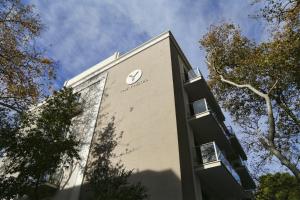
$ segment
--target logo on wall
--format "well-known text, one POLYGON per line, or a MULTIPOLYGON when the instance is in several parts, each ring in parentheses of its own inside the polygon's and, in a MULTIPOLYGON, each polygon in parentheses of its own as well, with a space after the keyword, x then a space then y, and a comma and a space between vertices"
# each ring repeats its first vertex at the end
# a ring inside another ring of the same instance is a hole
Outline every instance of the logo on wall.
POLYGON ((133 71, 127 76, 126 81, 126 83, 129 85, 136 83, 141 77, 142 75, 142 71, 139 69, 137 69, 133 71))

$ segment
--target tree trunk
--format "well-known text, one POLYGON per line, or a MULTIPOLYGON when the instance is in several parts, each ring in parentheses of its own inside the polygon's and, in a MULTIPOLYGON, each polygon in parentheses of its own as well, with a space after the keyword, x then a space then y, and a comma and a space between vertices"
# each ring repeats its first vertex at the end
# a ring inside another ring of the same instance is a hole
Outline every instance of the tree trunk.
MULTIPOLYGON (((229 84, 238 88, 246 88, 250 90, 255 94, 265 99, 268 118, 268 124, 269 128, 267 138, 261 136, 260 141, 265 149, 267 150, 280 161, 282 165, 286 166, 294 175, 298 182, 300 183, 300 171, 297 167, 297 165, 293 163, 288 159, 279 151, 277 149, 274 143, 275 134, 276 132, 275 123, 272 104, 269 94, 273 88, 266 94, 253 87, 252 85, 248 84, 239 84, 232 81, 226 79, 220 74, 219 74, 221 81, 225 83, 229 84)), ((292 113, 287 113, 291 116, 292 113)))
POLYGON ((261 141, 263 145, 267 150, 271 152, 271 154, 275 156, 281 163, 283 165, 287 167, 294 175, 297 180, 298 183, 300 183, 300 171, 295 164, 291 163, 289 159, 288 159, 279 151, 276 148, 273 144, 267 144, 270 142, 261 141))

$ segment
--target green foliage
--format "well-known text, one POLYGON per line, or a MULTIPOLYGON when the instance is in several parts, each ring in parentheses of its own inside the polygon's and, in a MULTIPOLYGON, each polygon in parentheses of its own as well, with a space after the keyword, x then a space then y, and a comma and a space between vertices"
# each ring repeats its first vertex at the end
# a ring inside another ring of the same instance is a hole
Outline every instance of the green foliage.
POLYGON ((256 196, 256 200, 299 200, 300 198, 300 186, 296 179, 294 177, 287 173, 278 173, 274 174, 269 174, 261 176, 259 180, 259 186, 255 196, 256 196))
POLYGON ((240 84, 250 84, 261 91, 267 93, 274 83, 277 81, 276 89, 272 94, 274 98, 283 99, 289 105, 295 106, 295 111, 299 111, 299 84, 298 80, 300 73, 297 63, 300 63, 300 55, 297 53, 300 49, 300 35, 299 42, 291 43, 290 41, 276 40, 266 43, 257 44, 244 36, 242 36, 240 30, 232 24, 223 24, 219 26, 212 26, 208 34, 203 37, 201 44, 205 49, 207 53, 207 60, 212 64, 209 66, 210 76, 210 84, 212 88, 217 95, 218 99, 222 102, 225 109, 230 110, 236 120, 240 119, 244 121, 244 117, 253 116, 262 116, 265 112, 264 100, 251 92, 247 90, 238 88, 220 81, 219 73, 228 79, 240 84))
POLYGON ((262 11, 263 17, 274 26, 272 19, 278 19, 274 13, 281 14, 280 23, 269 35, 268 40, 258 43, 242 35, 240 28, 233 24, 225 23, 210 27, 209 32, 199 41, 206 52, 206 57, 208 62, 209 76, 209 84, 223 108, 230 113, 234 120, 239 124, 244 135, 245 141, 249 150, 259 155, 259 159, 255 166, 261 166, 261 161, 269 161, 276 157, 282 165, 287 167, 300 179, 299 165, 296 164, 300 157, 299 141, 300 127, 300 56, 299 5, 299 1, 286 1, 292 2, 284 13, 272 8, 276 3, 285 1, 271 1, 265 0, 266 6, 262 11))
POLYGON ((259 0, 255 3, 263 3, 262 9, 260 9, 258 16, 261 17, 266 20, 270 23, 274 23, 275 25, 284 24, 284 26, 291 26, 295 27, 300 25, 299 22, 299 18, 300 4, 299 0, 289 0, 285 1, 281 0, 267 0, 261 1, 263 0, 259 0))
POLYGON ((91 199, 104 200, 142 200, 147 198, 146 189, 139 183, 130 183, 128 180, 134 171, 130 170, 126 170, 123 164, 119 161, 115 163, 112 160, 117 158, 114 151, 118 144, 123 134, 118 135, 115 131, 114 122, 114 118, 99 135, 92 148, 92 153, 93 161, 90 163, 88 172, 87 173, 87 180, 91 187, 91 192, 93 195, 91 199))
POLYGON ((33 194, 38 200, 38 187, 47 181, 46 177, 55 173, 66 165, 74 160, 80 159, 78 152, 80 148, 80 141, 73 135, 69 132, 73 116, 77 115, 80 108, 78 101, 78 95, 74 94, 71 88, 65 88, 50 97, 42 104, 21 115, 18 124, 12 125, 9 123, 3 123, 0 130, 1 145, 0 149, 2 149, 4 160, 4 164, 0 175, 0 199, 4 199, 8 197, 12 197, 19 195, 28 194, 30 190, 34 190, 33 194))
POLYGON ((54 71, 55 67, 53 60, 44 55, 46 53, 35 46, 35 40, 40 34, 43 29, 43 26, 38 15, 34 11, 32 5, 28 5, 19 0, 0 0, 0 82, 0 109, 6 109, 20 112, 25 110, 31 104, 37 102, 41 94, 46 93, 55 75, 54 71))

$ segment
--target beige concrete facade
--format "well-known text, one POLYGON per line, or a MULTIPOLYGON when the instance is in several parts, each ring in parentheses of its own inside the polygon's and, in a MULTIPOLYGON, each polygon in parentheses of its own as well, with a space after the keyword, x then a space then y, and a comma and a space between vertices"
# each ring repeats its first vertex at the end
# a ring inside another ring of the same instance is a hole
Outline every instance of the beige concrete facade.
MULTIPOLYGON (((195 129, 190 124, 191 109, 190 111, 190 95, 186 86, 187 71, 192 69, 171 33, 165 32, 127 53, 123 55, 116 53, 107 59, 66 82, 65 86, 74 87, 77 92, 85 91, 86 98, 93 98, 92 105, 95 107, 87 106, 85 112, 93 112, 92 118, 83 123, 91 125, 83 133, 82 137, 88 140, 81 154, 83 158, 82 164, 87 167, 93 158, 91 154, 91 146, 103 129, 105 129, 114 117, 115 133, 122 133, 122 139, 115 152, 115 154, 124 154, 116 160, 120 159, 127 169, 134 169, 133 181, 139 181, 147 188, 150 200, 181 200, 242 199, 240 195, 232 195, 235 191, 228 194, 230 196, 223 197, 220 189, 219 195, 217 189, 212 186, 214 181, 220 182, 220 180, 206 180, 213 175, 203 176, 203 171, 199 172, 199 167, 203 166, 198 148, 202 141, 201 134, 204 136, 209 129, 205 128, 195 129), (126 80, 131 73, 137 74, 135 70, 142 75, 136 82, 128 84, 126 80)), ((86 183, 84 177, 85 169, 76 168, 70 179, 66 179, 68 187, 56 194, 56 199, 85 199, 81 184, 86 183)), ((195 88, 199 91, 203 90, 210 95, 208 99, 214 104, 220 119, 224 120, 220 109, 216 103, 203 78, 198 82, 206 87, 195 88)), ((242 190, 242 186, 238 185, 223 164, 218 160, 219 166, 216 172, 224 174, 233 185, 242 190)), ((236 159, 240 156, 232 149, 229 140, 221 149, 236 159)), ((217 141, 218 138, 211 137, 208 142, 217 141)))
POLYGON ((166 199, 182 200, 180 180, 180 168, 176 120, 174 96, 172 77, 172 70, 170 44, 170 40, 166 38, 158 44, 154 45, 118 64, 109 70, 103 99, 101 103, 100 111, 95 134, 105 127, 112 117, 115 117, 115 122, 116 132, 123 132, 123 137, 121 142, 123 146, 119 145, 117 150, 119 154, 125 152, 125 148, 129 148, 130 153, 124 155, 120 158, 128 169, 136 169, 137 175, 135 178, 140 179, 148 189, 152 199, 161 200, 166 199), (143 73, 141 78, 135 84, 129 85, 125 82, 127 75, 135 69, 140 69, 143 73), (157 177, 154 179, 145 179, 147 175, 157 177), (170 185, 159 185, 160 180, 170 185), (176 184, 173 179, 178 179, 176 184), (167 171, 170 175, 164 175, 167 171), (138 176, 139 173, 145 177, 138 176), (168 189, 172 185, 172 190, 168 189))

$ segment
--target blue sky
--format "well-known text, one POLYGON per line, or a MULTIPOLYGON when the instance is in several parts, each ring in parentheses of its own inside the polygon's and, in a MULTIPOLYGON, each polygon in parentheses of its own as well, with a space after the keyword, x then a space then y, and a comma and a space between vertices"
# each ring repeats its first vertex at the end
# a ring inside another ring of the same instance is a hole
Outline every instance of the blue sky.
MULTIPOLYGON (((40 15, 43 22, 47 27, 39 39, 39 44, 46 48, 49 55, 59 63, 58 78, 56 84, 56 88, 60 88, 65 81, 94 65, 117 51, 124 53, 155 36, 167 30, 171 30, 177 41, 193 67, 199 67, 203 74, 207 77, 207 71, 204 52, 200 49, 198 41, 207 32, 210 25, 224 21, 228 21, 238 24, 246 36, 257 41, 265 40, 267 31, 263 23, 248 16, 253 15, 258 8, 251 5, 252 0, 124 0, 122 1, 106 0, 27 0, 25 1, 36 5, 36 10, 40 15)), ((230 117, 226 114, 226 117, 230 123, 230 117)), ((274 165, 270 167, 274 170, 276 167, 274 165)))
POLYGON ((204 53, 199 47, 198 41, 207 31, 210 25, 222 21, 229 21, 239 24, 245 34, 251 38, 258 40, 262 39, 265 31, 263 26, 256 20, 249 18, 248 14, 253 14, 256 8, 250 5, 251 1, 244 0, 142 0, 128 0, 124 1, 102 0, 32 0, 27 0, 27 2, 34 4, 43 21, 47 28, 40 37, 39 42, 59 64, 57 87, 61 87, 65 80, 71 78, 117 51, 123 53, 131 49, 153 37, 167 30, 171 30, 193 67, 199 67, 204 74, 207 75, 205 63, 204 53))

